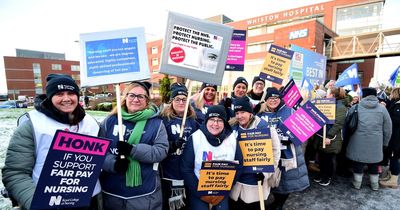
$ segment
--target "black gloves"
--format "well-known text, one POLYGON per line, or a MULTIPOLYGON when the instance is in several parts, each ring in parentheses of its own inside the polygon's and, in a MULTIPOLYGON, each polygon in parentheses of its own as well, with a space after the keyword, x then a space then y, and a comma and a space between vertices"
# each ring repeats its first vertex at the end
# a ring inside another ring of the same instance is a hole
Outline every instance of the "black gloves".
POLYGON ((259 173, 255 173, 255 178, 256 176, 257 181, 261 181, 261 186, 263 183, 263 181, 265 177, 263 173, 261 172, 257 172, 259 173))
POLYGON ((127 170, 130 162, 129 161, 127 158, 121 159, 120 155, 119 157, 118 155, 116 158, 116 161, 114 165, 114 170, 118 173, 122 173, 120 174, 126 173, 127 170))
POLYGON ((123 155, 126 156, 130 156, 131 151, 133 147, 133 146, 128 143, 124 141, 118 141, 117 144, 118 152, 119 156, 123 155))
POLYGON ((261 102, 257 104, 253 109, 253 113, 256 114, 260 111, 262 103, 261 102))
POLYGON ((225 98, 223 102, 223 106, 228 109, 231 109, 232 101, 232 99, 230 98, 225 98))
POLYGON ((184 146, 186 142, 186 140, 184 138, 178 137, 179 138, 174 141, 169 141, 169 153, 173 153, 178 149, 182 149, 184 146))

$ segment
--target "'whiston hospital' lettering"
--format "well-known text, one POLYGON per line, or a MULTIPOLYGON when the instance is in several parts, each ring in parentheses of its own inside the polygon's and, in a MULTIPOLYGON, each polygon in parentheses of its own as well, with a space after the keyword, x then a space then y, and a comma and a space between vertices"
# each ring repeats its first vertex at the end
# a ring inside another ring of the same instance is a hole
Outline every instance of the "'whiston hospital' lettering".
POLYGON ((284 19, 288 18, 292 18, 296 16, 303 15, 309 15, 313 14, 322 13, 324 12, 324 5, 323 4, 319 5, 318 5, 300 8, 291 10, 285 11, 278 13, 262 16, 247 20, 247 25, 251 25, 262 24, 271 23, 275 21, 284 19))

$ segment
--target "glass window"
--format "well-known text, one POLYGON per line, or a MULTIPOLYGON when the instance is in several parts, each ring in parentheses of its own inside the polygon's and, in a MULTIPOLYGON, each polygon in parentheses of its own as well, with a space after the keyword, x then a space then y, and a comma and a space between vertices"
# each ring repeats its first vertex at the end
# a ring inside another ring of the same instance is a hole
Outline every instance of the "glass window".
POLYGON ((71 71, 80 71, 80 66, 78 65, 71 65, 71 71))
POLYGON ((251 53, 264 52, 268 51, 272 42, 263 42, 265 43, 261 43, 250 45, 247 46, 247 53, 251 53))
POLYGON ((62 65, 60 64, 52 64, 52 70, 62 70, 62 65))
POLYGON ((152 47, 151 50, 151 54, 158 54, 158 48, 156 47, 152 47))
POLYGON ((76 80, 80 80, 80 74, 74 74, 70 76, 75 80, 76 82, 76 80))
POLYGON ((152 66, 158 66, 159 65, 158 58, 152 58, 152 66))

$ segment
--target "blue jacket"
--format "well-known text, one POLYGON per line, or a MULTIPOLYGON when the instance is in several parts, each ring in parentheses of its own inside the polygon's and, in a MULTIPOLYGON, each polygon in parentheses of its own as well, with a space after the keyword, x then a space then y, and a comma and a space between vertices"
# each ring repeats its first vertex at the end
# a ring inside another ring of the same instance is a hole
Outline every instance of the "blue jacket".
MULTIPOLYGON (((110 146, 110 149, 106 157, 100 179, 102 187, 104 193, 125 199, 135 198, 148 195, 154 193, 159 183, 159 175, 157 169, 157 163, 164 159, 167 155, 168 149, 167 133, 160 117, 154 116, 147 121, 139 143, 132 148, 131 157, 139 162, 141 167, 141 171, 142 185, 135 187, 126 187, 126 175, 115 173, 114 169, 115 159, 118 153, 117 148, 118 137, 117 116, 113 115, 106 118, 101 124, 101 136, 113 140, 110 146)), ((123 120, 124 132, 124 140, 127 141, 135 125, 133 122, 123 120)))
MULTIPOLYGON (((172 151, 161 163, 161 172, 162 178, 168 179, 179 180, 183 180, 182 174, 180 172, 180 168, 181 154, 176 151, 172 151)), ((163 122, 165 126, 170 144, 174 143, 176 139, 179 138, 182 121, 182 118, 173 118, 169 119, 167 118, 163 118, 163 122)), ((183 138, 186 139, 194 132, 200 127, 196 120, 187 118, 186 121, 184 131, 183 138)))

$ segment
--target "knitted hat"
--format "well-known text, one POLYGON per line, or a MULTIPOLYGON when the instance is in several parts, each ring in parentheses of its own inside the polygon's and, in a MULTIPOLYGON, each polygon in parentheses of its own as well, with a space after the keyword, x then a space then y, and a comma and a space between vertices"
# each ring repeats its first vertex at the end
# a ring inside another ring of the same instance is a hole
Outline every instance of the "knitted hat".
POLYGON ((268 88, 267 89, 266 100, 270 97, 276 97, 280 98, 280 94, 278 90, 274 87, 270 87, 268 88))
POLYGON ((49 74, 46 79, 47 82, 46 87, 46 95, 48 99, 50 99, 56 94, 59 92, 64 91, 70 91, 74 93, 79 97, 79 88, 76 83, 72 78, 70 75, 62 74, 49 74))
POLYGON ((261 81, 265 86, 265 80, 259 77, 260 76, 256 76, 253 78, 252 85, 253 87, 254 85, 257 81, 261 81))
POLYGON ((206 122, 210 119, 209 118, 215 117, 222 118, 220 119, 224 120, 224 124, 226 124, 227 120, 227 115, 224 107, 220 105, 215 105, 210 107, 209 107, 206 114, 205 118, 205 122, 206 122))
POLYGON ((143 87, 145 90, 147 94, 147 96, 150 96, 150 92, 149 90, 151 87, 152 86, 151 83, 150 83, 146 81, 134 81, 130 83, 133 84, 137 84, 143 87))
POLYGON ((246 97, 242 97, 237 100, 234 101, 234 112, 236 113, 238 111, 243 111, 252 113, 253 111, 252 105, 250 103, 249 98, 245 96, 246 97))
POLYGON ((247 80, 243 77, 238 77, 236 81, 234 83, 233 88, 234 88, 240 83, 244 84, 246 86, 246 90, 248 88, 248 84, 247 80))
POLYGON ((215 85, 208 83, 203 83, 201 86, 200 92, 201 91, 207 87, 211 87, 215 89, 216 92, 217 90, 217 85, 215 85))
POLYGON ((371 95, 376 96, 377 96, 377 90, 374 88, 370 88, 371 87, 367 88, 363 88, 362 90, 362 93, 363 97, 366 97, 371 95))
POLYGON ((178 95, 181 95, 188 96, 188 91, 186 87, 187 86, 185 86, 181 83, 173 83, 171 86, 171 92, 170 99, 172 99, 178 95))

